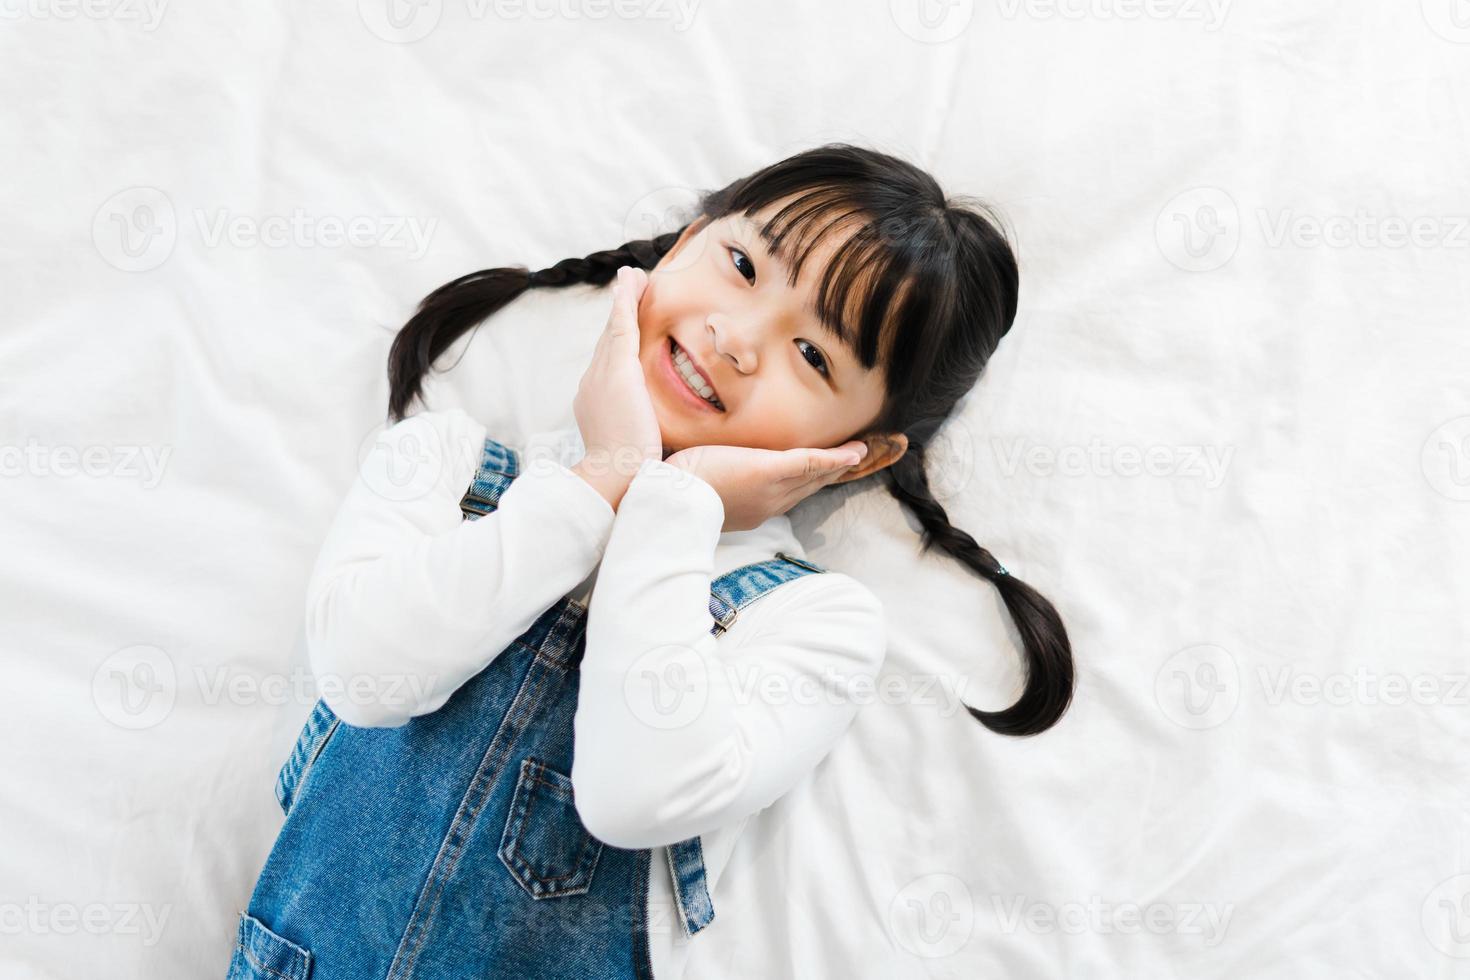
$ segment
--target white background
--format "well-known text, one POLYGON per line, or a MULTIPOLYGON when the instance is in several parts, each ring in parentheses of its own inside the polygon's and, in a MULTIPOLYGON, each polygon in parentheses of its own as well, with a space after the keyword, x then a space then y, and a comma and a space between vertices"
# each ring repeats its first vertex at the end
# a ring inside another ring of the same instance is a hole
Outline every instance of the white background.
MULTIPOLYGON (((1466 690, 1470 506, 1470 8, 1462 1, 1092 0, 825 4, 483 3, 348 3, 165 4, 0 0, 0 465, 0 632, 5 670, 0 807, 0 971, 6 978, 188 978, 224 975, 236 921, 280 822, 272 779, 312 701, 299 634, 309 564, 386 404, 385 354, 393 333, 428 289, 474 268, 523 263, 538 267, 672 227, 694 194, 823 140, 850 140, 915 159, 953 192, 985 197, 1007 214, 1022 258, 1021 314, 932 460, 950 517, 1058 605, 1081 670, 1075 708, 1053 732, 1023 742, 992 735, 926 685, 935 679, 985 708, 1007 704, 1017 684, 1015 638, 993 589, 941 555, 918 556, 915 526, 880 490, 809 503, 793 516, 814 560, 861 577, 886 601, 896 697, 876 699, 813 778, 766 813, 743 845, 757 854, 693 954, 691 977, 1470 977, 1470 690, 1466 690)), ((570 420, 570 397, 605 311, 603 293, 530 296, 487 324, 439 392, 505 434, 570 420)))

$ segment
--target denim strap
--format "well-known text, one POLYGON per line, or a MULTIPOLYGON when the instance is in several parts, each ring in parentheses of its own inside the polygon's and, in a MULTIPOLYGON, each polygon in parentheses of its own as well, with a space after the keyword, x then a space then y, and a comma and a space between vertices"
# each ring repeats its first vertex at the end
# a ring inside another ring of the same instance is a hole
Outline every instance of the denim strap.
POLYGON ((476 519, 497 509, 499 498, 521 471, 519 456, 514 449, 492 439, 486 439, 482 452, 481 460, 472 483, 460 502, 460 507, 465 519, 476 519))
MULTIPOLYGON (((744 565, 726 572, 712 582, 708 605, 712 620, 711 633, 717 636, 726 631, 741 610, 767 592, 785 582, 807 574, 825 572, 824 568, 804 559, 777 551, 776 557, 744 565)), ((714 911, 709 893, 700 837, 696 836, 667 847, 666 851, 682 924, 687 934, 692 936, 713 922, 714 911)), ((474 520, 496 509, 500 496, 520 472, 520 460, 515 450, 487 437, 478 470, 460 505, 465 519, 474 520)))

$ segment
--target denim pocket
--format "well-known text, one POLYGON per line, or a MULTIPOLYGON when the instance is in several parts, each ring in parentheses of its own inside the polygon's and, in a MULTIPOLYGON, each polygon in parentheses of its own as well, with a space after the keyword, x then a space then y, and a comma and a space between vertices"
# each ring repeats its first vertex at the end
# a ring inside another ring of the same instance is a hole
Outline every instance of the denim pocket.
POLYGON ((532 756, 522 761, 499 852, 500 859, 524 890, 536 899, 581 894, 589 891, 595 868, 604 845, 587 831, 575 810, 571 778, 548 767, 532 756))
POLYGON ((336 729, 340 721, 323 700, 319 700, 302 728, 292 752, 279 771, 274 793, 284 814, 288 812, 308 772, 319 756, 336 729))
POLYGON ((312 967, 312 957, 308 951, 273 932, 259 920, 241 911, 237 934, 237 942, 226 980, 309 980, 312 967))

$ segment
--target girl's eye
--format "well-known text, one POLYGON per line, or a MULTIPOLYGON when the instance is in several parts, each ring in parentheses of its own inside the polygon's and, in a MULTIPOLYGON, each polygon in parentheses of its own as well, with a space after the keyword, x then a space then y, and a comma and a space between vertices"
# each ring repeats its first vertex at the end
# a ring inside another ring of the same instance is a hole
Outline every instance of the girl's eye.
POLYGON ((815 355, 815 360, 807 356, 803 350, 803 357, 810 363, 819 370, 824 377, 829 375, 830 372, 824 357, 819 349, 807 342, 799 339, 796 343, 806 345, 815 355))
POLYGON ((748 257, 738 249, 726 247, 732 257, 738 257, 734 263, 737 270, 748 282, 753 283, 755 279, 756 273, 753 264, 748 257), (750 267, 748 275, 740 266, 740 260, 744 260, 745 264, 750 267))

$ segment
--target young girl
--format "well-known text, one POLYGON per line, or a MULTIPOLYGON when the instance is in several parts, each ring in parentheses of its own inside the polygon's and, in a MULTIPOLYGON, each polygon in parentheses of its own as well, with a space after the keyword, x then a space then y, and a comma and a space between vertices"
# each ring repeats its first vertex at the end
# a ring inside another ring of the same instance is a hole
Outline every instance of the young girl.
POLYGON ((882 606, 859 582, 806 560, 784 513, 819 488, 876 474, 921 523, 923 550, 935 545, 995 584, 1020 629, 1028 673, 1022 696, 1007 710, 970 713, 994 732, 1025 736, 1053 726, 1069 705, 1074 674, 1067 635, 1053 606, 949 521, 927 486, 923 452, 960 397, 970 390, 1016 314, 1017 266, 1005 239, 979 211, 947 199, 929 174, 886 154, 838 143, 799 153, 703 197, 698 217, 679 231, 542 269, 498 268, 467 275, 432 292, 396 339, 389 360, 391 426, 342 504, 314 569, 307 599, 308 648, 322 694, 276 784, 286 820, 239 924, 230 978, 679 978, 688 945, 716 921, 719 880, 745 824, 813 770, 856 715, 850 685, 874 679, 886 650, 882 606), (508 447, 462 411, 407 413, 435 362, 454 341, 529 288, 614 281, 612 312, 573 402, 576 425, 508 447))

